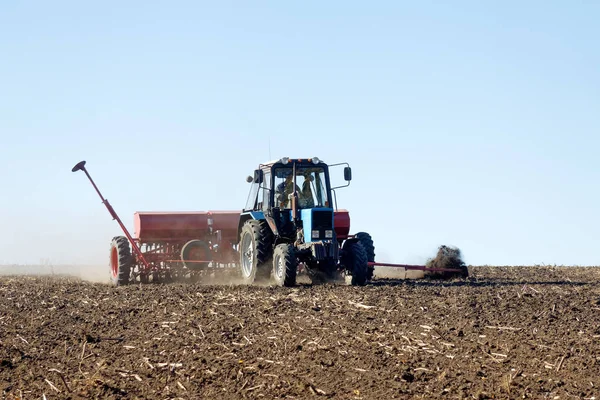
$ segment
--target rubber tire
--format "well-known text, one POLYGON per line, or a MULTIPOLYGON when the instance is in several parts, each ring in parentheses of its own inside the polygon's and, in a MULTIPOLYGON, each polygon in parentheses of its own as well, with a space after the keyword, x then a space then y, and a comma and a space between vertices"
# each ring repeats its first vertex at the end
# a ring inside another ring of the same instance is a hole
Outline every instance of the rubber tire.
POLYGON ((342 262, 346 269, 351 273, 352 277, 351 282, 352 286, 364 286, 367 281, 368 269, 367 258, 367 254, 362 244, 357 241, 347 241, 344 245, 342 253, 342 262))
POLYGON ((112 239, 110 247, 109 268, 111 282, 117 286, 125 285, 129 284, 130 275, 133 262, 129 241, 125 236, 117 236, 112 239))
POLYGON ((240 277, 244 284, 252 284, 255 280, 258 269, 264 266, 271 256, 271 251, 273 236, 271 231, 266 222, 267 221, 247 220, 243 226, 240 235, 239 249, 240 255, 240 277), (242 248, 247 236, 253 251, 253 256, 249 267, 251 269, 246 277, 243 272, 243 267, 246 249, 242 248))
MULTIPOLYGON (((367 256, 367 262, 375 262, 375 250, 374 243, 372 239, 371 235, 365 232, 358 232, 355 236, 363 246, 366 252, 367 256)), ((373 280, 374 270, 374 266, 368 266, 367 280, 373 280)))
POLYGON ((275 249, 273 253, 272 274, 273 279, 278 286, 292 287, 296 285, 296 280, 298 264, 295 253, 295 250, 293 246, 289 244, 280 244, 275 247, 275 249), (281 276, 277 273, 279 267, 279 262, 283 262, 283 270, 281 276))

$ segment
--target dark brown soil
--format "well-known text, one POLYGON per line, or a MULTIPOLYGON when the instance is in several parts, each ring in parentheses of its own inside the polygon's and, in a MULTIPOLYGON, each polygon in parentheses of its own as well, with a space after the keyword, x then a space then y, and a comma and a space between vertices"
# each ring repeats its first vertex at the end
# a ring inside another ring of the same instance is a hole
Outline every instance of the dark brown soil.
POLYGON ((377 281, 364 287, 322 285, 292 288, 252 287, 222 287, 180 284, 113 287, 64 278, 0 277, 0 391, 7 399, 110 398, 166 399, 171 398, 331 398, 356 399, 425 398, 520 398, 551 399, 600 398, 600 268, 504 267, 470 267, 470 277, 464 280, 377 281))

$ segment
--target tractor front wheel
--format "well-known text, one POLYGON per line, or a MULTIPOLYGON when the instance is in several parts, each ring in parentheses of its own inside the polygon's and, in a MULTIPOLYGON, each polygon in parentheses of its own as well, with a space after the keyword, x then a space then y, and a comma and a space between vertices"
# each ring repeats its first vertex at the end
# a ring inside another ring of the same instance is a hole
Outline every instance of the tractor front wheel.
POLYGON ((368 268, 367 254, 362 244, 357 241, 347 241, 344 246, 342 252, 342 263, 346 269, 352 274, 351 284, 354 286, 363 286, 367 283, 368 268))
POLYGON ((132 258, 129 241, 125 236, 117 236, 112 239, 110 247, 110 258, 109 262, 110 272, 110 278, 112 283, 117 286, 128 284, 132 266, 132 258))
POLYGON ((272 275, 274 280, 278 286, 293 287, 296 283, 297 270, 298 264, 293 246, 289 244, 280 244, 275 247, 273 258, 273 266, 272 275))

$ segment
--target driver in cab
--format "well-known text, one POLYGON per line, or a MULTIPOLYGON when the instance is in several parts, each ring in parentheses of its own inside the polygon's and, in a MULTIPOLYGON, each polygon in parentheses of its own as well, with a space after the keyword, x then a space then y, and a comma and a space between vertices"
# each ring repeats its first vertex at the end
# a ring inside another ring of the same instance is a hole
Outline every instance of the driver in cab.
MULTIPOLYGON (((294 188, 293 175, 292 173, 288 173, 285 178, 285 180, 278 185, 276 189, 276 197, 279 205, 283 208, 291 208, 291 202, 288 196, 293 193, 294 188)), ((314 201, 310 184, 312 176, 309 174, 304 176, 304 181, 302 189, 296 185, 296 190, 299 195, 299 204, 300 208, 309 208, 314 207, 314 201)))

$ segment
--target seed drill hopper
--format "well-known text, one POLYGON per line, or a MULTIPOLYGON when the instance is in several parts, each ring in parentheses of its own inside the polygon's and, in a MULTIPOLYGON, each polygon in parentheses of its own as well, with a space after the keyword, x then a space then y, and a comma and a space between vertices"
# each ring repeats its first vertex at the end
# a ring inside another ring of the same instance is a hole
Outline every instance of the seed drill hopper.
POLYGON ((134 235, 131 235, 109 202, 102 195, 82 161, 75 165, 71 171, 84 171, 112 218, 121 226, 123 234, 112 239, 110 246, 109 268, 112 284, 119 285, 169 281, 173 279, 200 280, 204 275, 225 274, 234 282, 251 285, 256 279, 270 279, 280 286, 295 286, 298 272, 305 272, 315 281, 338 281, 350 275, 352 285, 363 285, 372 279, 375 266, 379 265, 462 275, 466 275, 466 268, 430 268, 414 265, 379 263, 375 261, 375 248, 371 236, 365 232, 350 234, 350 216, 347 210, 336 208, 335 190, 349 185, 352 174, 347 163, 328 165, 317 158, 291 159, 287 157, 260 165, 247 180, 251 186, 246 206, 240 211, 134 212, 134 235), (345 186, 332 187, 330 181, 330 167, 344 165, 345 186))

